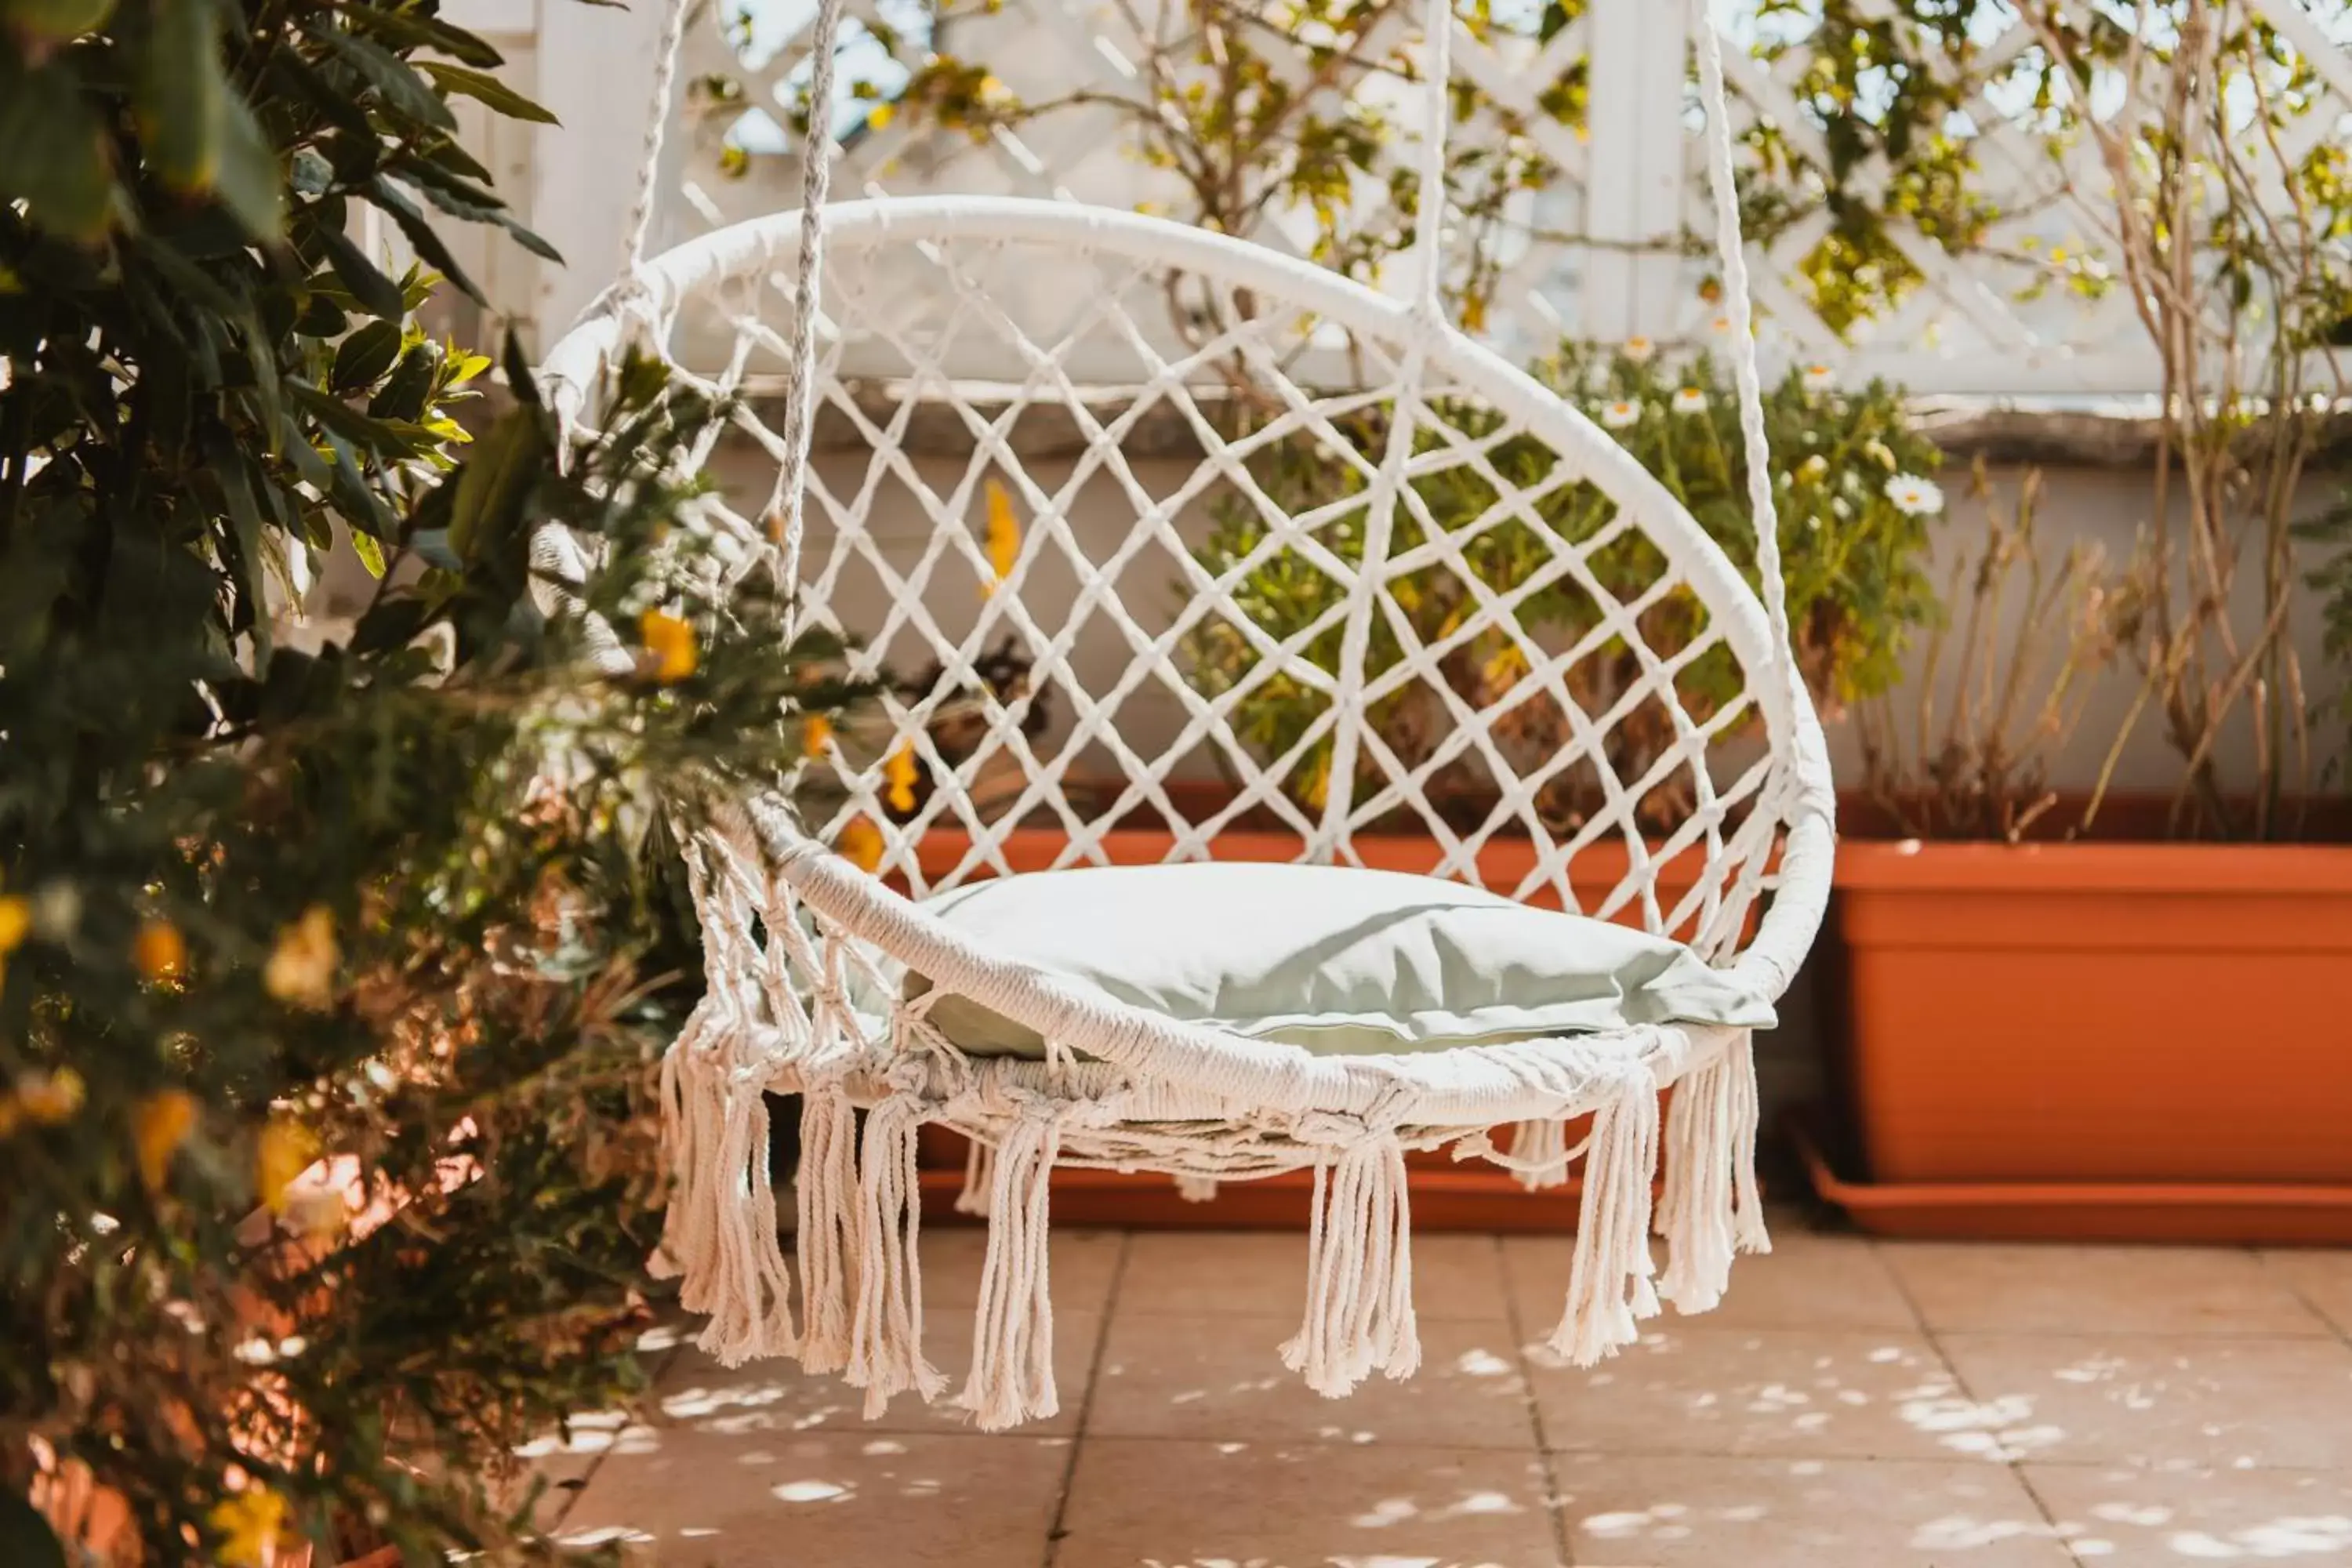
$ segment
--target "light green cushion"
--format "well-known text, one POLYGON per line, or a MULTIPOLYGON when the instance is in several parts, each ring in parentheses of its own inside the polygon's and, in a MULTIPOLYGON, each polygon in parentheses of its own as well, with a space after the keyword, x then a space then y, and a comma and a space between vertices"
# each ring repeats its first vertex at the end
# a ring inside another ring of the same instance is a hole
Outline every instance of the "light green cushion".
MULTIPOLYGON (((1407 1052, 1670 1022, 1771 1027, 1773 1008, 1675 942, 1599 920, 1524 906, 1494 893, 1436 879, 1343 867, 1214 862, 1033 873, 984 881, 937 897, 926 908, 988 952, 1091 984, 1122 1001, 1170 1016, 1335 1055, 1407 1052)), ((952 1043, 972 1055, 1042 1056, 1037 1034, 965 998, 950 996, 934 1005, 929 1018, 952 1043)), ((923 994, 929 981, 910 973, 906 994, 923 994)))

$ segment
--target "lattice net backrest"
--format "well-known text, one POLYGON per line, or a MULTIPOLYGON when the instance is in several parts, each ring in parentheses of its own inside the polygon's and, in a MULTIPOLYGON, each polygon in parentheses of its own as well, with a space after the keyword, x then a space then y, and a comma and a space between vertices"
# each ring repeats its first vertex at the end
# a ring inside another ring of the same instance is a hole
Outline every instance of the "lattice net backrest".
MULTIPOLYGON (((1632 495, 1614 444, 1549 400, 1496 396, 1513 372, 1453 337, 1422 339, 1406 312, 1348 319, 1310 283, 1217 241, 1140 221, 957 214, 953 203, 835 207, 824 275, 817 418, 801 568, 806 615, 854 641, 859 669, 888 683, 877 714, 822 743, 848 795, 822 837, 880 834, 881 868, 923 892, 1047 856, 1054 865, 1204 856, 1217 835, 1263 830, 1304 858, 1382 864, 1381 836, 1402 829, 1435 839, 1440 874, 1733 946, 1770 847, 1780 757, 1760 687, 1760 617, 1720 554, 1654 489, 1632 495), (1357 384, 1338 391, 1303 383, 1294 369, 1310 350, 1318 363, 1343 351, 1357 384)), ((740 523, 760 530, 777 504, 782 402, 758 390, 783 362, 791 318, 790 219, 776 219, 664 258, 665 329, 681 342, 725 325, 733 358, 706 380, 744 396, 738 429, 704 459, 740 523)))

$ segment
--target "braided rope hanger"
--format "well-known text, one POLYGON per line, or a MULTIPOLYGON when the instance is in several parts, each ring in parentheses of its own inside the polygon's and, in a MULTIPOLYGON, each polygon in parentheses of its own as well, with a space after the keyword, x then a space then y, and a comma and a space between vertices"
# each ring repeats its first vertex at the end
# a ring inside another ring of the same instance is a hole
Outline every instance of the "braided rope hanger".
MULTIPOLYGON (((1722 268, 1759 590, 1771 635, 1774 676, 1787 684, 1797 681, 1753 325, 1753 307, 1739 217, 1720 33, 1714 19, 1715 0, 1692 0, 1699 20, 1698 57, 1717 254, 1722 268)), ((833 162, 839 153, 830 113, 843 0, 819 0, 812 29, 808 126, 803 143, 803 187, 782 456, 779 483, 778 581, 788 590, 797 582, 804 528, 804 494, 816 397, 814 327, 824 268, 824 215, 833 162)), ((1454 21, 1450 0, 1428 0, 1423 68, 1425 126, 1417 180, 1416 224, 1411 251, 1418 271, 1416 308, 1433 330, 1444 326, 1442 300, 1447 147, 1452 116, 1451 47, 1454 21)), ((646 251, 686 26, 699 0, 668 0, 657 49, 646 125, 615 289, 624 300, 641 301, 648 290, 646 251)), ((1332 785, 1342 812, 1351 771, 1334 758, 1332 785)))

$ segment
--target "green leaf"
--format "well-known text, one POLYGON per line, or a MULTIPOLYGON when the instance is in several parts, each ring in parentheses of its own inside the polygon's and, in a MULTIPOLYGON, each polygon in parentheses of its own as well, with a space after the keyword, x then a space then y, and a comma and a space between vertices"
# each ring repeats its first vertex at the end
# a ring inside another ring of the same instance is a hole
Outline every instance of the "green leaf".
POLYGON ((377 92, 384 108, 409 120, 448 132, 457 129, 454 114, 446 103, 407 62, 389 50, 367 39, 330 28, 320 28, 317 35, 333 53, 377 92))
POLYGON ((24 1498, 10 1489, 0 1488, 0 1560, 16 1568, 67 1568, 66 1552, 45 1518, 24 1498))
POLYGON ((216 432, 206 443, 207 462, 221 488, 234 531, 238 605, 232 624, 235 629, 252 631, 260 653, 266 658, 269 645, 263 574, 263 521, 244 458, 223 432, 216 432))
POLYGON ((40 68, 26 70, 19 48, 0 49, 0 207, 12 198, 24 200, 28 216, 39 226, 75 241, 93 242, 104 237, 110 222, 112 183, 104 127, 82 95, 79 80, 67 62, 54 58, 40 68))
POLYGON ((320 229, 320 237, 331 268, 356 303, 375 316, 396 321, 405 316, 404 300, 399 286, 383 273, 347 236, 335 229, 320 229))
POLYGON ((168 187, 184 192, 210 190, 217 178, 223 135, 223 106, 228 92, 216 49, 215 14, 210 0, 154 0, 152 28, 146 40, 135 105, 148 163, 168 187))
POLYGON ((397 11, 370 7, 352 7, 345 13, 350 26, 397 46, 431 48, 476 68, 495 68, 506 62, 497 49, 476 35, 414 9, 397 11))
POLYGON ((487 299, 468 277, 412 199, 396 184, 380 175, 369 181, 367 190, 373 203, 393 216, 421 258, 439 271, 448 280, 474 300, 487 306, 487 299))
POLYGON ((546 259, 562 264, 563 258, 550 243, 517 220, 503 200, 491 192, 451 176, 443 171, 410 162, 403 168, 427 200, 443 211, 469 221, 489 223, 506 230, 526 248, 546 259))
POLYGON ((339 344, 330 376, 330 384, 338 394, 346 394, 374 384, 400 357, 404 334, 400 321, 376 319, 355 330, 339 344))
POLYGON ((373 451, 405 457, 432 441, 430 435, 415 426, 375 419, 298 378, 287 377, 279 384, 288 399, 334 438, 373 451))
POLYGON ((372 577, 381 580, 386 572, 386 561, 381 543, 374 538, 365 533, 354 531, 349 535, 353 550, 372 577))
POLYGON ((420 61, 423 69, 446 92, 473 98, 496 112, 510 119, 551 125, 561 123, 553 113, 487 72, 437 61, 420 61))
POLYGON ((456 487, 448 531, 451 548, 460 558, 470 562, 496 550, 511 529, 539 475, 543 450, 538 421, 530 412, 520 409, 499 420, 476 444, 467 460, 452 480, 456 487))
POLYGON ((255 239, 266 242, 281 237, 285 224, 285 171, 247 104, 232 91, 225 96, 221 108, 220 157, 215 184, 217 195, 255 239))
POLYGON ((100 26, 113 11, 115 0, 0 0, 0 30, 11 31, 31 40, 59 42, 71 40, 100 26))

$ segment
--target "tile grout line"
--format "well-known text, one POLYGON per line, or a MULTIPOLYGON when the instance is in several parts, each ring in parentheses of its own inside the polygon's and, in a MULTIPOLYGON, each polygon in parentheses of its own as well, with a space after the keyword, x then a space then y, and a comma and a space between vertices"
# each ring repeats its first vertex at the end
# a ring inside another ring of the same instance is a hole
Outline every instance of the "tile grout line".
POLYGON ((1090 1352, 1087 1383, 1070 1439, 1069 1454, 1055 1497, 1054 1510, 1045 1541, 1041 1568, 1055 1568, 1076 1475, 1087 1432, 1115 1318, 1118 1311, 1134 1232, 1121 1229, 1096 1342, 1090 1352))
MULTIPOLYGON (((1943 1336, 1929 1321, 1903 1275, 1876 1237, 1866 1238, 1866 1243, 1916 1321, 1918 1331, 1969 1405, 1980 1407, 1983 1403, 1946 1347, 1943 1336)), ((2001 1461, 2051 1531, 2051 1536, 2071 1563, 2080 1563, 2084 1561, 2063 1531, 2047 1500, 2025 1472, 2022 1458, 2005 1457, 2001 1461)))
POLYGON ((1503 1236, 1490 1232, 1495 1262, 1502 1288, 1502 1299, 1515 1358, 1517 1364, 1535 1450, 1534 1457, 1546 1489, 1545 1506, 1550 1522, 1556 1552, 1562 1568, 1573 1568, 1573 1551, 1565 1516, 1564 1496, 1548 1439, 1528 1352, 1528 1337, 1523 1323, 1503 1236))
POLYGON ((2256 1248, 2254 1253, 2263 1271, 2274 1277, 2281 1288, 2324 1326, 2329 1335, 2352 1349, 2352 1321, 2341 1325, 2304 1291, 2300 1285, 2283 1272, 2273 1273, 2273 1266, 2263 1249, 2256 1248))

